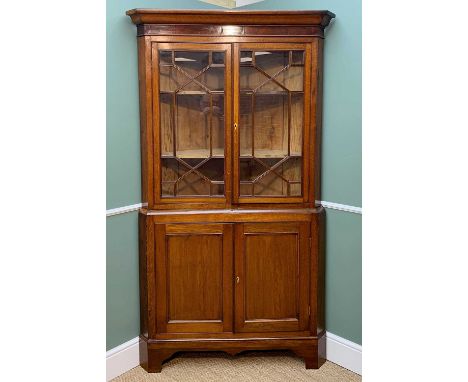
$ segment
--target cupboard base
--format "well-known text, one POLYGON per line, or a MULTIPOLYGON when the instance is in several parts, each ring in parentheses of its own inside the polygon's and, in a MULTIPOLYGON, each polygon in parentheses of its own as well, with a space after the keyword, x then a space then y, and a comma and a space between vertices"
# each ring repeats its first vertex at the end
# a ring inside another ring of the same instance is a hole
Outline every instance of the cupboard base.
POLYGON ((163 363, 179 352, 208 351, 220 351, 225 352, 231 355, 235 355, 244 351, 255 350, 289 350, 293 352, 298 356, 304 359, 306 369, 317 369, 326 361, 325 335, 318 338, 311 337, 291 338, 233 339, 223 339, 157 340, 149 340, 144 337, 140 337, 140 365, 149 373, 160 373, 162 369, 163 363))

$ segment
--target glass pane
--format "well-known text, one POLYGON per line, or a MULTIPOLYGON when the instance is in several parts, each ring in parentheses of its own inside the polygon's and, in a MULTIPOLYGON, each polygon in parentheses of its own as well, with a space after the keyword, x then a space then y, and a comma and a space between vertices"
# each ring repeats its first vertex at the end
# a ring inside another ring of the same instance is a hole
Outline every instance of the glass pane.
POLYGON ((303 93, 291 94, 291 122, 290 145, 290 156, 298 156, 302 155, 302 136, 304 125, 303 127, 304 104, 304 96, 303 93))
POLYGON ((160 107, 161 165, 161 196, 166 197, 189 196, 224 196, 224 85, 225 78, 224 68, 225 52, 181 51, 160 51, 160 107))
POLYGON ((288 94, 275 94, 259 94, 255 96, 254 111, 254 155, 257 157, 283 157, 288 155, 288 94))
POLYGON ((241 51, 240 60, 241 65, 251 65, 252 63, 252 51, 241 51))
POLYGON ((224 60, 225 54, 224 52, 213 52, 212 55, 212 63, 215 64, 220 65, 224 64, 224 60))
POLYGON ((192 172, 186 176, 179 181, 177 187, 177 191, 176 196, 210 196, 210 182, 202 177, 196 173, 192 172))
POLYGON ((193 94, 176 94, 177 111, 176 116, 176 155, 180 158, 208 158, 210 154, 210 131, 209 133, 210 125, 209 121, 210 115, 210 94, 199 95, 193 94))
POLYGON ((209 90, 197 79, 188 79, 187 77, 187 81, 186 81, 176 91, 180 94, 204 94, 208 92, 209 90))
POLYGON ((240 146, 240 156, 248 156, 252 154, 252 123, 253 119, 252 106, 253 95, 249 94, 244 94, 240 93, 239 116, 239 130, 238 130, 240 146))
POLYGON ((254 196, 287 196, 287 183, 285 182, 273 172, 268 172, 262 177, 254 184, 254 196))
POLYGON ((172 92, 178 89, 188 82, 188 78, 182 74, 182 73, 172 66, 160 66, 160 92, 172 92))
POLYGON ((211 158, 206 162, 201 165, 198 169, 199 173, 212 181, 224 181, 224 160, 220 158, 211 158))
POLYGON ((261 159, 243 158, 240 159, 240 196, 301 196, 302 157, 296 157, 294 158, 285 158, 281 159, 275 158, 265 158, 261 159))
POLYGON ((189 167, 182 164, 176 160, 172 158, 164 158, 161 162, 161 170, 162 192, 162 196, 173 196, 175 191, 176 181, 181 177, 189 170, 189 167))
POLYGON ((289 62, 289 51, 255 51, 255 66, 261 70, 265 72, 270 76, 273 76, 283 69, 288 66, 289 62))
POLYGON ((263 165, 254 159, 248 158, 240 158, 240 178, 241 182, 253 182, 258 177, 268 170, 268 167, 263 165))
POLYGON ((196 79, 207 88, 212 91, 224 91, 224 67, 211 67, 196 79))
POLYGON ((304 51, 293 51, 292 54, 292 64, 295 65, 303 65, 304 63, 304 51))
POLYGON ((240 183, 240 196, 245 197, 253 196, 253 183, 250 182, 240 183))
MULTIPOLYGON (((300 185, 302 173, 302 157, 295 157, 293 158, 289 158, 278 167, 278 172, 280 172, 286 181, 296 183, 297 181, 300 185)), ((299 196, 300 194, 300 188, 299 190, 299 196)))
POLYGON ((164 156, 172 155, 174 151, 173 142, 174 127, 173 122, 174 99, 173 95, 169 94, 160 94, 160 112, 161 146, 161 155, 164 156))
POLYGON ((263 74, 251 66, 240 66, 240 88, 242 92, 251 92, 255 90, 267 82, 270 82, 268 77, 263 74))
POLYGON ((215 184, 212 184, 211 196, 212 195, 219 196, 223 196, 224 194, 224 183, 215 184))
POLYGON ((194 77, 197 74, 203 69, 208 66, 209 52, 189 51, 175 51, 175 64, 180 67, 182 71, 189 75, 190 77, 194 77))
POLYGON ((212 133, 211 144, 212 148, 212 152, 211 156, 217 156, 224 157, 224 144, 225 140, 224 129, 224 94, 211 94, 211 102, 210 109, 211 113, 212 133))
POLYGON ((160 51, 159 54, 160 65, 171 65, 172 63, 172 51, 160 51))
POLYGON ((302 195, 302 163, 304 116, 304 69, 303 64, 304 51, 241 51, 240 58, 239 132, 240 152, 240 196, 258 196, 281 197, 302 195))
POLYGON ((275 76, 275 80, 290 91, 303 91, 303 84, 304 80, 303 75, 303 66, 293 66, 288 69, 281 72, 275 76))

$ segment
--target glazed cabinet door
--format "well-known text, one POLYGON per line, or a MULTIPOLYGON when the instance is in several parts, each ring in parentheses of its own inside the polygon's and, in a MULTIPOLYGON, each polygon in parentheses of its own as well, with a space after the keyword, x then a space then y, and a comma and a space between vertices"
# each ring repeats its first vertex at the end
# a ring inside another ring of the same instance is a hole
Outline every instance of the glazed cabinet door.
POLYGON ((153 100, 155 131, 154 141, 155 157, 155 201, 159 204, 202 203, 224 203, 231 198, 231 142, 231 44, 152 43, 153 100))
POLYGON ((297 222, 286 222, 284 223, 245 223, 236 225, 235 268, 235 331, 240 332, 266 332, 299 331, 306 330, 309 322, 309 266, 310 262, 309 249, 309 223, 297 222))
POLYGON ((155 234, 156 264, 156 321, 157 333, 187 333, 232 332, 232 273, 233 228, 232 224, 156 224, 155 234))
POLYGON ((308 180, 310 143, 311 79, 311 44, 283 43, 272 44, 264 43, 243 43, 234 45, 234 78, 233 82, 234 94, 234 203, 300 203, 308 201, 308 180))

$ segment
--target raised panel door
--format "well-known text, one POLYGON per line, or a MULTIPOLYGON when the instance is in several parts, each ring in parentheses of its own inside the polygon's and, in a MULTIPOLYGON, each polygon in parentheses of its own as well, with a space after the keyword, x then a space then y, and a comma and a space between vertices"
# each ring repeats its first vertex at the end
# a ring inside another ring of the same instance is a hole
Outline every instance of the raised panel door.
POLYGON ((156 224, 156 282, 157 296, 156 300, 157 314, 157 333, 224 332, 232 330, 232 224, 156 224))
POLYGON ((239 332, 265 332, 306 330, 309 320, 309 248, 308 244, 309 230, 309 223, 245 223, 236 225, 235 272, 235 330, 239 332))

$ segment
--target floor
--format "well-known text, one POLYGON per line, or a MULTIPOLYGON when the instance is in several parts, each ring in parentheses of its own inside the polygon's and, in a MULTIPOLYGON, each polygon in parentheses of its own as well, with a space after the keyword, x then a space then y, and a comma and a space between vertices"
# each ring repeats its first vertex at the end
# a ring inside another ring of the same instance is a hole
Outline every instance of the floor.
POLYGON ((163 368, 161 373, 148 374, 143 368, 137 367, 112 380, 112 382, 156 382, 160 381, 169 382, 221 382, 225 381, 248 382, 266 381, 271 382, 315 381, 326 382, 348 382, 361 381, 361 376, 328 361, 317 370, 306 370, 303 361, 292 353, 284 351, 277 351, 273 352, 249 352, 234 356, 216 352, 210 353, 180 353, 170 360, 163 364, 163 368))

